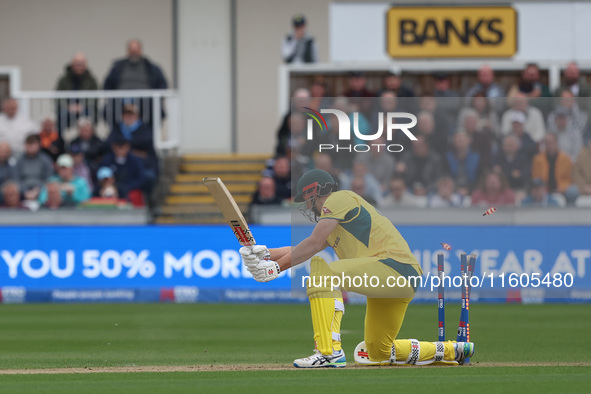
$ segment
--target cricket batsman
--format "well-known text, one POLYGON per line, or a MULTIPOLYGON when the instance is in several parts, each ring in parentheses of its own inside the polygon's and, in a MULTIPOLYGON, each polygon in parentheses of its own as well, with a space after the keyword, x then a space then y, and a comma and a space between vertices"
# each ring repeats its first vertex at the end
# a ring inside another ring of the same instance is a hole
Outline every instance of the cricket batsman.
POLYGON ((256 281, 265 282, 275 279, 281 271, 302 263, 311 258, 311 270, 307 285, 307 292, 310 302, 316 348, 311 356, 294 360, 294 366, 299 368, 346 367, 346 359, 341 342, 340 327, 344 309, 342 290, 352 291, 367 296, 364 339, 355 349, 354 359, 359 365, 430 364, 436 362, 455 363, 473 355, 475 344, 467 342, 420 342, 415 339, 396 339, 404 319, 406 310, 415 293, 422 270, 404 239, 391 222, 361 197, 352 191, 338 191, 337 185, 330 174, 317 168, 304 174, 297 182, 295 202, 301 202, 300 211, 317 223, 310 236, 294 247, 289 246, 272 249, 259 245, 239 249, 243 260, 256 281), (340 259, 329 264, 315 254, 330 246, 340 259), (370 286, 364 278, 373 278, 370 286), (339 287, 333 286, 338 281, 339 287))

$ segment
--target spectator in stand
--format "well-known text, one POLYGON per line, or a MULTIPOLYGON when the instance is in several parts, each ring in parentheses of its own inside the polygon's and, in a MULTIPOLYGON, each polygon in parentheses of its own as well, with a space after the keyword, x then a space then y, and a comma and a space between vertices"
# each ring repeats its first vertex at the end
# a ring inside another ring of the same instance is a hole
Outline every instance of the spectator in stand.
POLYGON ((310 106, 311 94, 309 90, 304 88, 299 88, 294 91, 293 96, 293 102, 290 110, 283 118, 280 126, 277 132, 277 143, 275 151, 275 156, 286 156, 290 157, 290 153, 288 150, 289 141, 292 136, 291 127, 292 129, 292 116, 296 114, 302 116, 303 126, 305 128, 305 119, 301 111, 303 111, 303 107, 310 106))
POLYGON ((496 138, 500 137, 500 123, 499 118, 496 112, 492 110, 489 100, 485 97, 483 92, 478 92, 475 96, 471 98, 470 105, 471 106, 462 108, 458 116, 457 124, 462 125, 466 114, 476 111, 478 118, 478 122, 477 129, 488 134, 492 134, 496 140, 496 138))
POLYGON ((417 117, 423 112, 427 112, 431 114, 434 122, 434 126, 436 129, 436 141, 429 141, 431 148, 436 150, 440 155, 444 155, 447 150, 448 144, 448 139, 457 131, 454 127, 455 119, 450 123, 451 118, 444 115, 443 111, 439 106, 441 99, 438 99, 429 94, 426 94, 418 99, 418 104, 420 111, 417 116, 417 117), (435 146, 441 144, 441 146, 435 146))
MULTIPOLYGON (((98 89, 98 83, 94 76, 88 68, 86 56, 80 52, 75 54, 70 63, 65 67, 65 71, 58 81, 56 88, 57 91, 89 91, 98 89)), ((64 130, 74 125, 80 117, 87 117, 92 119, 93 123, 96 123, 98 114, 97 100, 91 99, 86 100, 76 99, 66 99, 64 100, 56 100, 58 129, 60 137, 63 135, 64 130)))
POLYGON ((17 181, 9 180, 2 183, 2 191, 1 202, 0 207, 4 208, 15 209, 26 209, 21 200, 21 194, 20 187, 17 181))
MULTIPOLYGON (((364 195, 365 195, 373 199, 376 203, 380 204, 382 197, 382 189, 377 179, 368 170, 367 164, 363 161, 354 161, 352 169, 347 175, 346 173, 341 177, 342 189, 351 190, 352 181, 356 178, 363 178, 364 180, 366 189, 364 195)), ((359 153, 363 155, 368 153, 359 153)))
MULTIPOLYGON (((437 123, 432 113, 425 111, 421 111, 417 117, 417 126, 418 135, 424 136, 426 141, 433 152, 434 152, 441 156, 446 154, 448 147, 448 134, 446 130, 437 126, 437 123)), ((415 143, 414 141, 410 143, 411 147, 415 143)), ((408 143, 407 145, 404 147, 408 147, 408 143)))
POLYGON ((546 131, 543 114, 539 109, 529 105, 529 99, 522 93, 517 93, 508 99, 512 107, 503 114, 501 122, 501 131, 503 135, 509 134, 512 130, 511 122, 514 117, 515 113, 522 113, 526 118, 524 126, 526 131, 536 143, 540 142, 545 135, 546 131))
POLYGON ((311 152, 307 152, 305 148, 308 141, 306 139, 306 119, 301 113, 293 112, 289 118, 288 127, 289 125, 289 134, 287 135, 287 139, 285 143, 284 155, 291 158, 291 161, 295 164, 306 166, 309 164, 311 152))
POLYGON ((528 63, 522 71, 520 81, 519 83, 512 86, 509 91, 508 95, 511 96, 515 93, 520 92, 529 98, 548 97, 552 97, 552 95, 547 85, 546 85, 541 81, 539 67, 534 63, 528 63))
POLYGON ((572 163, 569 157, 566 153, 560 151, 558 146, 556 134, 547 134, 544 138, 544 145, 545 149, 533 158, 532 167, 532 179, 541 178, 548 186, 549 193, 565 193, 572 183, 572 163))
MULTIPOLYGON (((381 118, 383 134, 386 136, 388 120, 388 113, 395 112, 403 112, 407 111, 399 105, 400 100, 399 100, 394 92, 390 91, 383 91, 380 96, 377 105, 378 107, 372 116, 371 121, 372 121, 371 130, 372 133, 380 129, 380 120, 381 118)), ((398 144, 404 147, 404 149, 409 148, 411 141, 403 132, 394 132, 392 140, 387 143, 392 144, 398 144)), ((393 122, 397 122, 395 118, 393 122)))
POLYGON ((309 107, 318 111, 323 108, 329 108, 331 104, 331 101, 329 97, 327 97, 327 85, 325 79, 321 76, 315 77, 311 86, 310 87, 310 98, 308 106, 309 107))
POLYGON ((585 147, 582 148, 574 164, 573 173, 573 179, 572 179, 578 190, 578 194, 587 196, 591 196, 591 133, 587 135, 586 140, 585 147))
POLYGON ((74 162, 73 171, 75 175, 85 179, 88 185, 90 190, 93 190, 93 183, 92 174, 90 169, 86 162, 85 158, 84 153, 79 145, 75 144, 70 145, 69 153, 72 158, 74 162))
POLYGON ((351 183, 351 190, 363 198, 370 204, 374 206, 376 206, 376 201, 370 196, 366 195, 366 188, 365 179, 362 177, 354 177, 351 183))
POLYGON ((385 197, 382 200, 379 204, 379 208, 406 207, 417 207, 417 204, 415 198, 407 189, 405 181, 403 177, 399 176, 395 176, 390 180, 389 190, 389 194, 385 197))
POLYGON ((555 199, 548 195, 546 185, 543 179, 537 178, 532 181, 530 189, 530 193, 521 201, 521 206, 532 206, 547 207, 549 206, 558 207, 559 203, 555 199))
POLYGON ((392 70, 388 72, 383 81, 383 86, 380 95, 386 91, 389 91, 394 93, 396 97, 404 98, 415 97, 415 95, 413 91, 402 84, 401 75, 400 70, 392 70))
POLYGON ((553 111, 548 120, 548 132, 556 135, 559 150, 567 154, 574 163, 583 144, 583 138, 580 130, 574 127, 574 123, 570 117, 568 112, 564 107, 559 107, 553 111))
POLYGON ((123 138, 130 142, 131 150, 132 154, 142 160, 142 166, 144 173, 143 177, 145 181, 143 189, 149 196, 153 188, 156 183, 159 172, 159 164, 158 157, 155 150, 153 138, 153 131, 150 124, 143 123, 139 116, 138 108, 132 104, 128 104, 123 107, 122 122, 116 124, 113 130, 105 142, 106 146, 110 146, 115 138, 123 138))
POLYGON ((502 205, 515 205, 515 196, 513 192, 509 187, 505 177, 500 173, 493 172, 491 171, 484 174, 476 190, 472 194, 471 202, 472 206, 477 206, 486 207, 502 205))
POLYGON ((455 124, 458 114, 458 112, 462 104, 459 94, 455 91, 451 89, 451 84, 448 73, 443 72, 438 72, 433 75, 434 79, 434 88, 433 95, 437 101, 437 108, 440 110, 441 114, 445 119, 447 125, 451 128, 455 128, 455 124))
POLYGON ((32 133, 36 133, 38 129, 37 125, 27 117, 18 114, 18 102, 12 98, 8 98, 3 101, 2 106, 2 113, 0 113, 0 141, 6 141, 9 143, 14 154, 20 154, 23 150, 26 136, 32 133))
POLYGON ((387 141, 383 136, 373 141, 369 152, 358 153, 355 160, 364 162, 367 168, 369 173, 373 175, 379 183, 381 187, 382 193, 386 192, 388 188, 389 182, 394 173, 395 160, 393 155, 386 150, 387 141))
POLYGON ((435 191, 437 180, 442 174, 442 159, 437 153, 431 152, 425 136, 419 135, 416 140, 411 145, 411 150, 403 154, 402 159, 396 165, 396 174, 405 178, 406 184, 411 186, 413 195, 419 195, 423 196, 435 191))
MULTIPOLYGON (((337 97, 334 102, 332 107, 347 114, 350 122, 352 140, 353 139, 355 144, 365 144, 367 141, 362 140, 354 134, 354 127, 355 113, 357 113, 357 123, 359 132, 364 135, 375 134, 375 130, 372 130, 367 118, 363 113, 359 112, 358 107, 355 100, 344 97, 337 97)), ((337 144, 338 142, 339 126, 336 121, 329 121, 329 133, 337 144)), ((311 146, 313 151, 318 149, 318 144, 314 142, 311 146)), ((341 154, 336 156, 352 157, 355 155, 343 155, 341 154)), ((350 163, 348 163, 347 167, 349 167, 350 163)))
POLYGON ((292 188, 291 179, 291 171, 290 162, 287 157, 277 157, 274 161, 272 172, 272 177, 275 183, 276 191, 277 196, 282 200, 287 200, 291 199, 291 192, 292 188))
POLYGON ((117 187, 115 179, 114 174, 111 168, 107 167, 100 167, 97 173, 97 180, 98 180, 96 188, 95 188, 92 196, 102 198, 119 198, 120 193, 117 187))
MULTIPOLYGON (((570 62, 567 66, 564 72, 563 82, 557 91, 556 90, 555 96, 560 96, 563 91, 566 90, 570 91, 574 97, 582 97, 586 98, 591 97, 591 87, 588 86, 583 78, 581 78, 580 71, 578 66, 576 62, 570 62)), ((589 108, 587 106, 583 106, 583 110, 587 110, 589 108)))
MULTIPOLYGON (((583 131, 587 129, 588 116, 587 112, 581 110, 579 103, 585 99, 581 98, 575 98, 569 90, 565 90, 561 92, 559 102, 556 110, 560 109, 566 112, 572 122, 574 128, 579 130, 583 135, 583 131)), ((551 113, 548 118, 548 123, 552 123, 553 118, 556 114, 551 113)))
POLYGON ((552 96, 548 86, 543 83, 540 76, 540 72, 536 63, 528 63, 521 74, 520 82, 514 85, 509 89, 508 96, 511 97, 517 93, 521 93, 528 97, 531 105, 541 110, 543 114, 548 115, 552 102, 548 98, 552 96))
POLYGON ((428 207, 433 208, 437 208, 458 207, 462 206, 463 201, 463 197, 455 192, 455 186, 454 182, 452 178, 448 176, 444 176, 439 178, 437 182, 437 192, 429 197, 428 202, 428 207))
POLYGON ((46 185, 47 193, 47 199, 42 206, 44 208, 51 209, 53 210, 58 209, 63 206, 69 206, 65 204, 62 198, 62 189, 60 183, 53 181, 46 185))
POLYGON ((525 190, 531 178, 531 159, 526 156, 523 150, 520 149, 521 145, 519 138, 514 134, 510 134, 504 137, 501 151, 496 155, 493 171, 502 173, 508 181, 510 187, 514 190, 525 190))
POLYGON ((492 69, 489 65, 482 65, 477 74, 477 83, 470 88, 466 93, 466 97, 470 98, 476 96, 477 93, 482 92, 489 100, 492 107, 496 112, 500 112, 504 106, 503 98, 505 94, 501 87, 495 81, 494 71, 492 69))
POLYGON ((251 205, 281 205, 282 200, 276 193, 275 183, 272 177, 262 177, 258 183, 258 187, 253 196, 251 203, 251 205))
POLYGON ((338 185, 340 185, 340 179, 338 175, 337 176, 338 171, 333 166, 332 156, 327 153, 319 153, 314 156, 314 168, 323 170, 329 173, 333 178, 338 185))
POLYGON ((135 206, 142 205, 141 201, 135 200, 137 195, 141 195, 145 182, 142 160, 138 158, 131 153, 131 147, 129 141, 121 135, 115 135, 111 140, 111 151, 106 154, 101 162, 100 167, 108 167, 113 171, 120 198, 133 200, 135 206))
POLYGON ((50 116, 45 118, 41 124, 41 129, 39 134, 41 143, 41 148, 54 162, 57 158, 57 157, 65 152, 65 147, 64 140, 60 136, 55 126, 54 118, 50 116))
MULTIPOLYGON (((147 89, 167 89, 168 85, 164 75, 160 67, 143 55, 143 45, 139 39, 130 39, 127 43, 127 57, 114 62, 104 83, 104 90, 124 90, 147 89)), ((130 103, 128 99, 117 99, 106 104, 107 112, 106 117, 111 128, 118 119, 108 115, 109 110, 113 114, 117 114, 120 107, 130 103)), ((147 123, 151 123, 153 118, 151 112, 151 100, 143 99, 136 102, 142 104, 139 110, 140 117, 147 123)), ((165 113, 162 109, 162 117, 165 113)))
POLYGON ((8 142, 0 142, 0 185, 9 180, 17 180, 16 159, 12 155, 10 146, 8 142))
MULTIPOLYGON (((364 75, 359 72, 351 72, 349 79, 349 89, 343 94, 350 99, 350 103, 353 107, 350 112, 355 112, 359 111, 364 115, 366 119, 370 119, 373 111, 373 103, 372 99, 376 94, 368 90, 366 86, 367 81, 364 75)), ((360 125, 360 132, 362 129, 360 125)))
POLYGON ((399 98, 398 103, 401 111, 415 113, 417 110, 417 103, 414 98, 415 96, 414 92, 402 83, 401 74, 401 70, 397 69, 388 72, 383 81, 382 89, 379 95, 382 96, 386 92, 392 92, 394 96, 399 98))
POLYGON ((315 41, 313 37, 307 34, 307 22, 305 16, 301 14, 293 16, 292 22, 293 28, 293 33, 287 35, 282 44, 281 51, 283 61, 288 64, 314 63, 318 61, 317 49, 315 41))
POLYGON ((161 68, 143 55, 143 45, 139 39, 130 39, 127 43, 127 57, 125 58, 116 60, 113 64, 105 81, 104 86, 104 90, 122 90, 145 89, 167 89, 168 85, 161 68))
POLYGON ((489 169, 492 164, 492 156, 496 150, 495 137, 489 129, 478 129, 479 121, 479 117, 476 110, 468 109, 464 112, 463 121, 459 126, 459 131, 464 132, 470 136, 472 142, 471 147, 472 150, 480 155, 481 161, 481 167, 484 169, 489 169))
POLYGON ((528 161, 531 161, 536 154, 538 153, 538 149, 537 145, 530 136, 525 130, 525 123, 526 119, 524 114, 520 112, 515 112, 511 114, 510 122, 511 120, 512 133, 519 139, 520 145, 520 151, 522 151, 528 161))
POLYGON ((458 193, 463 196, 469 195, 476 183, 480 172, 480 158, 478 154, 471 151, 470 146, 471 142, 470 137, 465 133, 459 132, 454 135, 452 149, 446 155, 447 166, 448 172, 454 180, 458 193))
MULTIPOLYGON (((57 174, 49 178, 47 183, 57 183, 60 187, 62 203, 63 206, 76 206, 85 201, 91 197, 91 192, 88 184, 85 179, 74 174, 74 159, 68 154, 61 154, 56 161, 57 174)), ((43 187, 40 194, 39 199, 40 204, 45 204, 48 198, 48 192, 47 187, 43 187)))
POLYGON ((78 136, 71 141, 70 145, 78 145, 83 153, 92 173, 95 173, 98 168, 101 159, 104 153, 104 142, 99 138, 95 134, 93 125, 89 118, 80 118, 78 121, 78 136))
POLYGON ((380 95, 377 103, 377 107, 371 117, 371 124, 372 130, 378 130, 379 126, 380 118, 380 114, 382 116, 384 131, 387 120, 386 116, 388 112, 398 112, 402 110, 399 108, 398 101, 397 97, 395 93, 391 91, 383 91, 380 95))
POLYGON ((53 173, 53 163, 49 157, 40 150, 40 139, 38 134, 30 134, 25 140, 25 153, 17 160, 16 169, 17 179, 26 200, 34 201, 38 198, 41 188, 53 173))

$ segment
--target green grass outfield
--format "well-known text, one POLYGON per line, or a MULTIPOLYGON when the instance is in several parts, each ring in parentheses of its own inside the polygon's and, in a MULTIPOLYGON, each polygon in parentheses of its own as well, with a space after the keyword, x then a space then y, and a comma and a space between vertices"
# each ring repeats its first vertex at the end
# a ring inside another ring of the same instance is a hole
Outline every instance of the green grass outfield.
MULTIPOLYGON (((476 344, 476 354, 470 366, 436 367, 419 367, 347 368, 340 370, 298 370, 289 368, 293 359, 311 354, 313 346, 309 307, 305 305, 118 304, 114 305, 92 304, 0 305, 0 393, 55 393, 106 392, 112 393, 191 392, 257 393, 348 392, 366 392, 370 389, 407 392, 455 392, 467 390, 481 392, 591 392, 591 305, 493 305, 472 303, 471 308, 471 338, 476 344), (47 369, 44 373, 24 374, 31 369, 47 369), (98 371, 102 373, 72 373, 79 371, 98 371)), ((409 307, 399 338, 436 339, 437 314, 436 305, 417 305, 409 307)), ((354 346, 362 339, 364 306, 348 306, 342 327, 344 347, 352 367, 354 346)), ((447 332, 450 339, 455 337, 460 306, 447 304, 447 332)))

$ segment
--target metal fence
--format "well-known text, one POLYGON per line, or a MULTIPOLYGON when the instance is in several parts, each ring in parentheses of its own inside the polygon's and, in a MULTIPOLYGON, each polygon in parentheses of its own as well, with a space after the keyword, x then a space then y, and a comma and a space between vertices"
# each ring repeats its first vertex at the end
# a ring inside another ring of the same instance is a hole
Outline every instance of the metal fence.
POLYGON ((155 148, 159 151, 178 148, 180 141, 180 100, 178 92, 171 90, 120 90, 116 91, 20 91, 12 96, 19 101, 20 112, 39 124, 48 117, 53 117, 65 140, 69 141, 77 136, 76 126, 79 118, 84 117, 90 118, 95 125, 95 132, 99 137, 104 138, 109 134, 113 124, 120 122, 122 118, 123 108, 126 104, 133 104, 138 108, 140 117, 144 123, 151 123, 153 128, 155 148))

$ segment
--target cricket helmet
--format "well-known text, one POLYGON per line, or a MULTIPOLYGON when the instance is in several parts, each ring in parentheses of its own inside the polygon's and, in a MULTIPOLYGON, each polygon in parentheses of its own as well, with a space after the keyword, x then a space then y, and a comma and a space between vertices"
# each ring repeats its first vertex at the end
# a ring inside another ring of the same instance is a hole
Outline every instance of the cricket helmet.
POLYGON ((321 196, 325 196, 337 190, 337 185, 333 177, 328 172, 318 169, 314 169, 307 172, 301 176, 297 183, 296 190, 296 195, 294 199, 295 202, 304 202, 312 197, 321 196))

